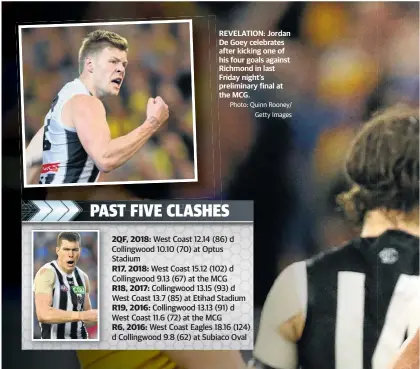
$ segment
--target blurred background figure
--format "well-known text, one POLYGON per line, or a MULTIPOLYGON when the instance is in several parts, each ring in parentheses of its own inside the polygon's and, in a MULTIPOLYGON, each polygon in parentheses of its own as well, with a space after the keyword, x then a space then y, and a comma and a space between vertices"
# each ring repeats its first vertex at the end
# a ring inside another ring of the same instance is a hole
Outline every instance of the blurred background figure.
MULTIPOLYGON (((77 266, 89 276, 90 290, 89 294, 91 302, 92 309, 98 309, 98 292, 97 288, 98 282, 98 232, 82 231, 78 232, 81 237, 81 254, 77 266)), ((53 232, 35 231, 33 234, 33 278, 43 265, 57 259, 56 249, 58 232, 53 232)), ((34 308, 34 338, 40 339, 40 328, 34 308)), ((97 325, 86 327, 91 340, 97 338, 97 325)))
MULTIPOLYGON (((254 230, 255 320, 276 275, 293 261, 300 260, 330 246, 339 246, 360 232, 344 221, 335 204, 335 196, 347 187, 342 173, 344 154, 357 129, 374 111, 402 102, 414 107, 419 105, 419 4, 415 2, 257 2, 197 3, 131 2, 122 4, 97 2, 93 4, 63 4, 55 19, 119 19, 132 17, 137 14, 143 18, 154 17, 158 19, 185 17, 193 19, 195 96, 197 120, 197 147, 198 183, 173 183, 146 185, 106 186, 40 190, 24 189, 22 196, 26 199, 123 200, 149 198, 165 199, 176 198, 254 199, 255 219, 254 230), (229 108, 228 101, 217 98, 217 29, 253 29, 290 31, 292 36, 286 39, 286 56, 290 56, 291 64, 277 64, 275 73, 266 74, 268 84, 271 79, 284 83, 284 90, 274 92, 258 91, 251 96, 254 101, 292 101, 292 118, 287 120, 270 120, 254 118, 253 109, 229 108)), ((182 165, 187 154, 191 155, 189 110, 180 109, 175 115, 186 117, 176 133, 178 140, 169 132, 163 132, 159 144, 140 154, 160 159, 159 166, 141 164, 139 171, 165 173, 174 157, 178 159, 177 171, 182 173, 190 171, 182 165), (178 149, 180 137, 185 146, 178 149)), ((149 67, 140 69, 136 80, 127 77, 126 88, 131 83, 138 87, 136 101, 151 93, 144 75, 164 71, 159 87, 170 96, 162 98, 174 101, 185 98, 184 87, 189 85, 189 77, 184 68, 175 89, 168 83, 174 75, 173 66, 154 62, 154 58, 146 56, 148 48, 171 44, 171 36, 158 44, 143 37, 139 43, 140 60, 149 67)), ((18 104, 13 90, 4 97, 3 114, 4 146, 4 170, 10 169, 4 179, 6 192, 20 197, 20 178, 16 170, 20 165, 18 104)), ((16 68, 15 41, 5 39, 3 65, 6 71, 4 81, 12 90, 16 84, 16 68)), ((26 21, 45 19, 45 12, 22 15, 26 21)), ((4 22, 13 14, 11 3, 4 6, 4 22)), ((165 52, 182 54, 178 47, 168 46, 165 52)), ((180 42, 188 38, 184 30, 175 38, 180 42)), ((115 107, 114 114, 126 115, 121 108, 115 107)), ((9 26, 11 31, 17 20, 11 18, 9 26)), ((178 67, 188 62, 184 56, 178 67)))
POLYGON ((167 102, 170 112, 169 120, 133 158, 116 170, 106 174, 101 173, 100 182, 157 181, 184 179, 194 179, 194 136, 191 76, 190 28, 188 23, 175 23, 82 27, 32 28, 22 30, 22 54, 25 130, 25 145, 27 146, 34 135, 43 125, 45 115, 49 109, 53 98, 63 85, 79 77, 78 68, 78 57, 80 45, 87 34, 98 28, 119 33, 128 40, 129 46, 128 58, 129 64, 119 97, 104 98, 112 139, 128 133, 140 125, 145 119, 147 102, 150 96, 160 96, 167 102))

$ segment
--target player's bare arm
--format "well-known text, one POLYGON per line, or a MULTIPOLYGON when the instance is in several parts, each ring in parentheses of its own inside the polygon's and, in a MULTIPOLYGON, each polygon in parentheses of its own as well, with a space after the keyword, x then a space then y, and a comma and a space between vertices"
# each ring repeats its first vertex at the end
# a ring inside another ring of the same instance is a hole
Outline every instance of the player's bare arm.
POLYGON ((86 322, 83 318, 82 320, 84 320, 87 326, 96 324, 98 316, 98 312, 97 309, 92 309, 90 297, 90 282, 88 277, 86 273, 84 273, 84 277, 85 283, 86 288, 83 308, 84 310, 84 319, 86 315, 86 322))
POLYGON ((38 183, 39 177, 39 169, 42 164, 43 144, 43 139, 44 129, 42 126, 34 136, 26 149, 26 163, 27 183, 38 183))
POLYGON ((95 97, 84 95, 79 95, 70 100, 63 109, 63 117, 70 116, 70 124, 76 128, 79 138, 85 150, 102 172, 109 172, 119 167, 129 160, 165 122, 169 116, 168 107, 160 97, 154 99, 150 98, 147 107, 147 117, 143 124, 126 135, 115 139, 111 139, 110 130, 107 122, 105 109, 101 101, 95 97))
POLYGON ((293 264, 285 269, 277 278, 272 287, 263 306, 258 334, 254 351, 254 364, 251 363, 250 367, 261 368, 290 369, 297 369, 298 362, 297 343, 302 334, 305 322, 306 312, 307 289, 306 284, 306 267, 304 262, 299 262, 293 264))
POLYGON ((88 277, 87 274, 84 274, 85 285, 86 287, 84 303, 84 310, 90 310, 92 309, 90 297, 90 282, 88 277))
POLYGON ((419 348, 420 342, 420 330, 418 329, 414 335, 408 338, 401 348, 399 353, 389 368, 390 369, 418 369, 420 366, 420 352, 419 348))
POLYGON ((61 310, 51 307, 52 303, 52 294, 55 278, 54 273, 51 269, 43 268, 36 275, 34 284, 35 286, 35 299, 36 313, 39 323, 54 324, 72 322, 76 322, 82 320, 86 320, 90 321, 92 319, 91 315, 84 314, 88 312, 77 312, 61 310))
POLYGON ((43 151, 42 150, 44 129, 42 126, 34 136, 26 149, 26 164, 27 168, 30 168, 34 166, 41 165, 42 163, 42 155, 43 151))
POLYGON ((170 358, 184 369, 215 369, 213 368, 221 369, 248 369, 239 351, 230 350, 222 351, 180 351, 175 351, 169 350, 165 352, 170 358))

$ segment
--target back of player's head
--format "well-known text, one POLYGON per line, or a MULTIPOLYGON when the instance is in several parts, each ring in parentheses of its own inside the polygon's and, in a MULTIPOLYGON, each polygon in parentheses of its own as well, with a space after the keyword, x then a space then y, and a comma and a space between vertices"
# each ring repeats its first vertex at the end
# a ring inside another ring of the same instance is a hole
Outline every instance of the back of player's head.
POLYGON ((123 37, 116 33, 104 30, 95 30, 87 35, 83 41, 81 47, 79 51, 79 73, 82 73, 86 57, 94 54, 98 52, 107 47, 114 47, 120 50, 124 51, 128 51, 128 41, 123 37))
POLYGON ((338 201, 350 217, 361 222, 366 212, 375 209, 394 210, 409 213, 417 208, 419 204, 419 110, 405 106, 398 105, 377 113, 365 124, 355 138, 348 153, 345 165, 345 173, 352 186, 350 190, 338 196, 338 201))
POLYGON ((71 242, 76 242, 80 244, 81 238, 79 233, 75 232, 61 232, 57 237, 57 247, 59 247, 61 246, 61 242, 64 240, 71 242))

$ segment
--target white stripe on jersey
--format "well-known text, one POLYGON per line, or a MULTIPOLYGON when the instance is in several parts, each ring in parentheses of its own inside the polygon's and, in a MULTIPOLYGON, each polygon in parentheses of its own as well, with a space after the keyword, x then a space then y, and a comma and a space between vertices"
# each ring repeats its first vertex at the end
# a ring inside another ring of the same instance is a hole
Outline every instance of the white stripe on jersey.
POLYGON ((365 291, 365 280, 366 278, 364 274, 348 271, 338 272, 337 300, 335 342, 336 369, 363 369, 363 331, 364 313, 365 291))

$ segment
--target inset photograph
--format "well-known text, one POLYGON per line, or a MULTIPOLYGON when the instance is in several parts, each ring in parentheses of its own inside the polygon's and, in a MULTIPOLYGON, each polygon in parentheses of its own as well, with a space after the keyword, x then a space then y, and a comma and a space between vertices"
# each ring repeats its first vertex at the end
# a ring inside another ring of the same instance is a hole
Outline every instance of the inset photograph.
POLYGON ((69 230, 57 231, 37 230, 32 232, 33 250, 33 273, 33 340, 99 340, 99 280, 99 231, 79 231, 69 230))
POLYGON ((19 26, 20 80, 24 187, 52 187, 115 184, 193 182, 197 179, 192 24, 191 20, 29 25, 19 26))

